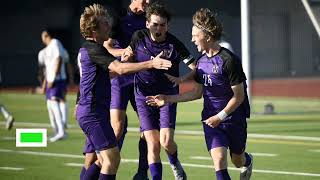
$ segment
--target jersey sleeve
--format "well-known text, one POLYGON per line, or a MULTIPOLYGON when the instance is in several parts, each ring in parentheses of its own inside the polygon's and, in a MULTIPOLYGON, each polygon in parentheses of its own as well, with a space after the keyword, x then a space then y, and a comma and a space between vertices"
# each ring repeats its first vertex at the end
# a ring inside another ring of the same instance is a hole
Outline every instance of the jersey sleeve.
POLYGON ((50 45, 50 46, 53 56, 54 59, 58 59, 56 58, 60 57, 62 58, 62 49, 61 45, 62 47, 61 43, 58 42, 58 40, 51 40, 53 41, 52 43, 54 44, 50 45))
POLYGON ((61 42, 62 41, 60 41, 57 39, 56 38, 54 42, 55 44, 58 48, 58 53, 56 49, 54 50, 55 52, 55 54, 59 54, 58 56, 56 55, 56 57, 60 56, 62 60, 63 63, 68 63, 69 61, 69 55, 67 51, 61 42))
POLYGON ((43 59, 45 59, 44 54, 45 49, 43 49, 39 51, 38 56, 38 64, 40 65, 44 65, 45 64, 45 60, 43 59))
POLYGON ((99 45, 96 45, 90 48, 87 48, 89 56, 92 62, 93 62, 106 71, 108 71, 108 66, 109 66, 111 62, 113 62, 116 58, 109 53, 104 47, 99 45))
POLYGON ((236 56, 231 56, 231 58, 228 58, 224 64, 224 70, 227 75, 228 78, 230 82, 230 85, 233 86, 245 81, 246 79, 245 73, 243 71, 242 65, 240 59, 235 57, 236 56))
POLYGON ((144 32, 142 31, 144 30, 137 30, 132 36, 131 41, 129 45, 133 51, 135 51, 138 45, 140 40, 144 38, 146 36, 144 32))
POLYGON ((175 43, 177 47, 177 50, 179 55, 179 59, 187 65, 189 65, 195 61, 195 59, 190 53, 183 43, 179 40, 176 38, 174 38, 175 43))
POLYGON ((200 74, 199 71, 199 60, 200 59, 196 60, 196 71, 194 77, 194 81, 198 83, 199 84, 203 84, 201 80, 200 74))

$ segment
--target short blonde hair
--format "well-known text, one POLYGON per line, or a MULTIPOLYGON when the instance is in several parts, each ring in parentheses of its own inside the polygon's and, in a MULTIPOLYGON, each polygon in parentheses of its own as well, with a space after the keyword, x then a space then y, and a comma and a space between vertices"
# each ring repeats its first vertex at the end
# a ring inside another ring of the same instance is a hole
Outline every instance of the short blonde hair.
POLYGON ((216 18, 216 14, 209 9, 207 8, 200 8, 193 16, 193 25, 200 29, 205 33, 216 40, 219 40, 221 37, 223 29, 222 25, 216 18))
POLYGON ((104 17, 108 17, 108 14, 106 10, 102 5, 98 4, 94 4, 87 7, 85 7, 85 9, 80 18, 80 32, 84 38, 91 37, 92 37, 92 32, 98 29, 99 27, 99 17, 104 16, 104 17))

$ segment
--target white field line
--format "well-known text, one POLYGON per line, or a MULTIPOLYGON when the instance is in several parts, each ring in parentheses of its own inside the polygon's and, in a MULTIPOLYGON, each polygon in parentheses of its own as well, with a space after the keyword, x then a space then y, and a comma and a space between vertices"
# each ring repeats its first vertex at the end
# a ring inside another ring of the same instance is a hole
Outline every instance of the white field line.
POLYGON ((57 157, 74 158, 84 158, 84 156, 82 155, 65 154, 57 153, 40 152, 30 151, 17 151, 5 149, 0 149, 0 152, 8 153, 23 154, 31 155, 42 156, 53 157, 57 157))
POLYGON ((258 156, 265 157, 275 157, 280 155, 278 154, 264 153, 253 153, 249 152, 254 156, 258 156))
MULTIPOLYGON (((295 172, 279 171, 265 170, 261 170, 253 169, 253 172, 257 173, 272 174, 292 175, 299 176, 305 176, 320 177, 320 174, 310 173, 295 172)), ((186 167, 204 168, 209 169, 213 169, 213 165, 206 165, 196 164, 186 163, 182 163, 183 166, 186 167)), ((84 164, 74 163, 66 163, 65 165, 67 166, 82 167, 83 165, 84 164)), ((131 162, 136 163, 139 161, 136 159, 127 159, 123 161, 123 159, 121 162, 125 162, 129 163, 131 162)), ((238 168, 228 167, 228 170, 240 171, 242 169, 238 168)), ((170 165, 169 164, 169 162, 162 162, 162 164, 170 165)))
POLYGON ((9 141, 14 140, 17 138, 13 137, 3 137, 0 139, 5 140, 9 140, 7 141, 11 140, 9 141))
MULTIPOLYGON (((62 157, 67 158, 65 157, 72 158, 84 158, 84 156, 80 155, 67 154, 53 153, 42 152, 28 151, 17 151, 5 149, 0 149, 0 152, 14 153, 17 154, 24 154, 40 156, 57 157, 62 157)), ((261 173, 274 174, 294 175, 301 176, 307 176, 320 177, 320 174, 311 173, 295 172, 280 171, 264 170, 260 170, 254 169, 253 172, 261 173)), ((182 165, 188 167, 207 168, 213 168, 213 165, 206 165, 196 164, 186 163, 182 163, 182 165)), ((139 161, 136 159, 123 159, 122 162, 132 163, 136 163, 139 161)), ((235 168, 231 167, 227 169, 239 171, 241 170, 239 168, 235 168)), ((169 162, 163 162, 163 164, 169 165, 169 162)))
POLYGON ((320 149, 311 149, 307 151, 313 152, 320 153, 320 149))
POLYGON ((8 167, 0 167, 0 170, 7 170, 20 171, 25 169, 23 168, 9 167, 8 167))
MULTIPOLYGON (((290 136, 282 135, 262 134, 250 134, 252 133, 248 134, 248 138, 265 139, 287 140, 294 140, 311 141, 315 141, 320 142, 320 137, 316 137, 296 136, 290 136)), ((15 122, 15 124, 20 126, 37 127, 45 127, 49 128, 51 127, 50 124, 44 123, 37 123, 19 122, 15 122)), ((192 135, 203 135, 203 131, 182 130, 181 130, 177 130, 176 129, 175 134, 192 135)), ((139 132, 139 128, 128 128, 128 131, 131 132, 139 132)), ((69 125, 69 128, 78 128, 80 129, 78 125, 69 125)), ((0 124, 4 124, 4 122, 0 122, 0 124)))
POLYGON ((209 157, 199 156, 191 156, 188 158, 192 159, 201 160, 207 160, 211 161, 213 159, 209 157))
MULTIPOLYGON (((274 154, 262 153, 249 153, 252 154, 255 158, 256 156, 265 157, 274 157, 279 156, 278 154, 274 154)), ((190 159, 203 160, 210 160, 211 162, 212 158, 211 157, 199 156, 190 156, 190 159)))
MULTIPOLYGON (((48 123, 38 123, 22 122, 14 122, 14 125, 24 126, 33 127, 38 127, 47 128, 51 128, 51 125, 48 123)), ((78 125, 68 125, 68 128, 74 128, 79 127, 78 125)), ((5 124, 5 122, 0 122, 0 124, 5 124)))

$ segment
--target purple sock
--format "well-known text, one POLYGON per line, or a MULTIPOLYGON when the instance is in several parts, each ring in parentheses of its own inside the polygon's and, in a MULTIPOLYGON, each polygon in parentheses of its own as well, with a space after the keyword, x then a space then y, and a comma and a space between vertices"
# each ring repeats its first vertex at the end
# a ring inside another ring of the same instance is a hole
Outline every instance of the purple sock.
POLYGON ((100 172, 101 168, 97 165, 94 162, 86 171, 84 175, 83 174, 83 179, 81 180, 87 180, 98 179, 99 177, 100 172))
POLYGON ((217 180, 231 180, 231 179, 228 173, 227 169, 223 169, 223 170, 216 171, 216 174, 217 180))
POLYGON ((245 151, 245 156, 246 160, 244 165, 245 167, 249 166, 252 160, 248 153, 246 152, 245 151))
POLYGON ((175 165, 178 160, 177 155, 178 157, 178 153, 177 152, 179 151, 177 151, 173 154, 169 154, 169 152, 167 152, 167 153, 169 160, 170 164, 174 165, 174 163, 175 165))
POLYGON ((140 137, 139 144, 139 162, 138 173, 143 174, 147 176, 147 172, 149 167, 147 157, 148 156, 147 143, 145 139, 141 138, 140 137))
POLYGON ((161 162, 157 163, 154 163, 149 165, 150 170, 152 178, 152 180, 162 180, 162 166, 161 162))
POLYGON ((102 174, 100 172, 99 180, 115 180, 116 179, 116 175, 102 174))
POLYGON ((82 180, 84 175, 86 171, 85 167, 82 167, 82 169, 80 173, 80 180, 82 180))

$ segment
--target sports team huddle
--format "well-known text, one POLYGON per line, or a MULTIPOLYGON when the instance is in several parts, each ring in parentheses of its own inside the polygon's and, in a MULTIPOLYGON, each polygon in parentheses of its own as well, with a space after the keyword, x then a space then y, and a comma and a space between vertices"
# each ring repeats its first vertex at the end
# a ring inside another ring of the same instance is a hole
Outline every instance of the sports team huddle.
POLYGON ((150 170, 150 178, 157 180, 162 179, 162 165, 160 157, 160 148, 165 149, 175 180, 186 180, 188 175, 178 157, 178 148, 174 138, 177 110, 177 102, 191 101, 203 97, 204 101, 200 124, 202 124, 207 148, 214 164, 215 175, 217 180, 227 180, 231 179, 228 173, 227 166, 228 148, 232 162, 236 167, 241 168, 240 180, 249 180, 252 174, 253 156, 245 151, 247 135, 247 119, 250 115, 250 108, 246 91, 246 77, 243 71, 240 59, 229 50, 220 46, 219 42, 223 29, 221 24, 216 18, 216 14, 208 8, 202 8, 196 11, 192 18, 193 25, 192 29, 191 40, 202 55, 197 60, 193 57, 183 43, 167 30, 171 16, 166 7, 159 3, 149 3, 149 0, 132 0, 128 8, 120 12, 118 16, 110 15, 102 5, 96 4, 85 7, 80 19, 80 31, 85 40, 80 48, 78 56, 78 63, 80 74, 80 83, 76 109, 76 118, 86 137, 84 149, 85 161, 80 176, 80 180, 114 180, 121 160, 120 153, 127 130, 128 119, 126 113, 127 106, 129 101, 136 113, 140 123, 139 162, 137 171, 133 178, 135 180, 148 180, 148 170, 150 170), (179 94, 178 84, 185 81, 196 81, 193 91, 179 94), (181 61, 192 70, 179 78, 179 65, 181 61), (112 22, 110 16, 114 17, 112 22))

